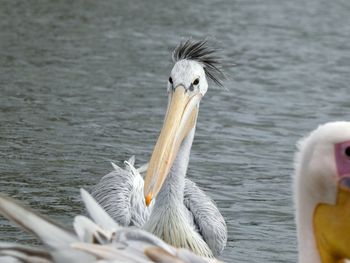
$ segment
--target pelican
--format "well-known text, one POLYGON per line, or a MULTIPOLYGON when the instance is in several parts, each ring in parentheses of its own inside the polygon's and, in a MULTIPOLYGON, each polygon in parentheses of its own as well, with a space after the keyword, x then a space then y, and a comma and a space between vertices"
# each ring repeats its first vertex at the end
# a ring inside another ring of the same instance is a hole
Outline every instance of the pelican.
POLYGON ((296 219, 298 239, 299 259, 299 263, 338 263, 350 258, 350 143, 350 122, 332 122, 320 126, 307 137, 299 142, 298 147, 299 151, 296 155, 295 162, 294 191, 296 211, 296 219))
POLYGON ((0 194, 0 213, 8 218, 20 226, 25 230, 35 235, 44 245, 40 247, 24 245, 13 243, 0 242, 0 262, 5 263, 75 263, 79 262, 90 263, 125 263, 136 262, 141 263, 158 262, 181 263, 213 263, 218 261, 211 259, 207 259, 200 257, 185 249, 176 249, 153 235, 140 229, 120 226, 109 216, 85 190, 81 189, 81 195, 86 208, 92 219, 92 220, 84 216, 76 216, 73 223, 75 234, 69 231, 50 220, 20 204, 15 200, 0 194))
POLYGON ((173 52, 172 56, 174 63, 167 85, 168 103, 163 126, 153 151, 147 170, 145 181, 140 174, 140 171, 133 166, 134 159, 127 163, 127 169, 122 169, 114 165, 115 170, 102 178, 92 191, 92 195, 111 216, 120 224, 125 226, 135 225, 152 233, 171 245, 181 248, 187 248, 199 255, 207 257, 213 257, 219 255, 226 245, 227 237, 227 228, 223 217, 211 199, 190 180, 186 178, 187 170, 196 124, 200 101, 207 91, 208 87, 208 79, 219 85, 223 76, 215 50, 209 47, 206 40, 200 41, 188 40, 180 43, 173 52))

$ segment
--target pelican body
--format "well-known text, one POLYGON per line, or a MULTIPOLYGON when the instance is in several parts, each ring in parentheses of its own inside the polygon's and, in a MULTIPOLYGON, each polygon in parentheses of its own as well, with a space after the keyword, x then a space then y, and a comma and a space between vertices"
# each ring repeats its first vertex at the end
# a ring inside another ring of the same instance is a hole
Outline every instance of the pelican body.
POLYGON ((124 225, 135 225, 152 233, 175 247, 187 248, 199 255, 207 257, 217 256, 224 249, 227 239, 227 231, 225 221, 213 201, 191 181, 186 178, 187 171, 200 103, 208 88, 207 78, 211 79, 219 85, 222 74, 219 69, 214 50, 208 47, 206 41, 195 41, 189 40, 180 44, 173 52, 173 59, 175 63, 170 75, 167 87, 168 97, 168 105, 163 126, 153 151, 144 181, 137 169, 128 164, 129 168, 124 170, 116 166, 115 171, 105 176, 92 190, 92 194, 101 205, 117 222, 124 225))

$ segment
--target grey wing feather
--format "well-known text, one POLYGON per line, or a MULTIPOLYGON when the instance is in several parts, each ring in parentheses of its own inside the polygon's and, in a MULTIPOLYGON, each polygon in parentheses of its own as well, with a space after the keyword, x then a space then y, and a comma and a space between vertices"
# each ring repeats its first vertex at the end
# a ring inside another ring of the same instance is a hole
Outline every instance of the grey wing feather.
MULTIPOLYGON (((54 262, 73 262, 72 257, 73 258, 79 258, 79 260, 74 262, 91 262, 92 257, 79 251, 74 251, 70 247, 70 243, 77 242, 78 240, 77 236, 73 233, 69 232, 54 222, 31 210, 22 206, 22 205, 10 198, 0 194, 0 214, 1 214, 17 224, 24 229, 33 234, 52 250, 54 250, 52 253, 48 251, 52 257, 54 262), (56 250, 57 254, 54 253, 56 250)), ((19 252, 17 248, 7 250, 13 253, 11 257, 25 261, 24 257, 28 254, 19 252)))
MULTIPOLYGON (((0 262, 5 263, 23 263, 23 261, 11 256, 0 255, 0 262)), ((25 263, 27 263, 26 261, 25 263)))
POLYGON ((134 158, 130 158, 129 162, 125 162, 127 169, 123 169, 114 164, 112 164, 115 170, 101 178, 98 184, 94 186, 91 192, 92 195, 108 214, 118 223, 123 226, 133 226, 141 227, 148 219, 152 208, 145 205, 143 194, 143 186, 144 182, 138 170, 133 167, 134 158))
POLYGON ((212 251, 215 256, 219 255, 221 251, 225 248, 227 240, 227 229, 225 221, 223 217, 216 206, 213 202, 202 190, 197 187, 195 183, 190 180, 186 178, 185 181, 184 199, 184 203, 193 216, 194 222, 204 240, 208 245, 212 251))
POLYGON ((6 217, 28 231, 28 232, 32 233, 38 237, 46 244, 53 247, 58 245, 63 246, 70 242, 74 242, 78 239, 70 232, 66 230, 59 225, 53 222, 37 213, 26 208, 14 201, 10 198, 0 194, 0 214, 6 217))
POLYGON ((52 258, 50 254, 44 249, 17 244, 8 243, 4 242, 0 242, 0 262, 13 262, 40 263, 53 263, 52 258))

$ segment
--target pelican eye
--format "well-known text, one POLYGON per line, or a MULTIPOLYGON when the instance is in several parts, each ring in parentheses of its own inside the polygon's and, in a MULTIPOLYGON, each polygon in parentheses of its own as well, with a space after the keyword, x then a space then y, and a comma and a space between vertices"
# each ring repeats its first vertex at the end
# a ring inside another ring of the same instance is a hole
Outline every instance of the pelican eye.
POLYGON ((348 146, 345 150, 345 155, 350 158, 350 146, 348 146))
POLYGON ((170 79, 168 79, 170 84, 173 84, 173 81, 171 77, 168 78, 170 79))
POLYGON ((197 78, 193 81, 193 85, 198 85, 199 83, 199 78, 197 78))

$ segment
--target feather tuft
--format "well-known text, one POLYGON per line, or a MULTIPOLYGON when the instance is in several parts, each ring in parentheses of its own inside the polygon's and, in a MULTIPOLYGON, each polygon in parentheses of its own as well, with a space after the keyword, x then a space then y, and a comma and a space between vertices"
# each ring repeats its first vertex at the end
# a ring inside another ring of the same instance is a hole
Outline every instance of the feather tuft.
POLYGON ((222 63, 223 59, 219 55, 216 49, 208 46, 208 40, 206 39, 197 41, 191 40, 193 39, 189 39, 181 42, 175 49, 172 54, 172 58, 174 62, 185 59, 197 61, 203 65, 206 76, 219 86, 223 86, 223 81, 226 77, 222 70, 222 63))

